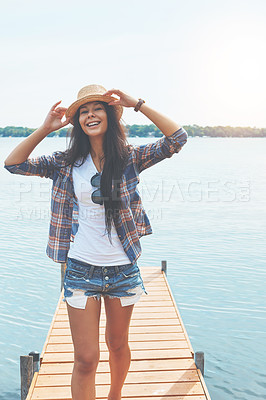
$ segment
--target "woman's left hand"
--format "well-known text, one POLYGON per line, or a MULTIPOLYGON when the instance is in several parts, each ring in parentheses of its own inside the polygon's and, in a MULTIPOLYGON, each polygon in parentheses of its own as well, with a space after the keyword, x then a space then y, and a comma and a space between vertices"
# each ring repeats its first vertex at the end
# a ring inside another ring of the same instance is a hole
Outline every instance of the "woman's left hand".
POLYGON ((113 89, 111 89, 104 93, 104 95, 110 96, 114 95, 113 94, 118 96, 119 98, 119 99, 112 101, 107 104, 112 105, 120 105, 126 107, 135 107, 138 102, 138 100, 119 90, 113 89))

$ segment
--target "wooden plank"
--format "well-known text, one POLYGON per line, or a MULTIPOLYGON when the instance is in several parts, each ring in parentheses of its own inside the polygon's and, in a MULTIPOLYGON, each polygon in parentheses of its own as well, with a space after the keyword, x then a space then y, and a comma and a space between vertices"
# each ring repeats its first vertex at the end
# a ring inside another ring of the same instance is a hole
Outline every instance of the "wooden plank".
POLYGON ((32 397, 33 391, 36 385, 38 376, 38 372, 35 372, 33 376, 31 384, 27 395, 26 400, 30 400, 32 397))
MULTIPOLYGON (((157 359, 182 358, 192 358, 192 355, 190 349, 155 349, 151 350, 143 350, 139 351, 135 350, 131 351, 131 360, 157 359)), ((46 351, 43 358, 43 362, 71 362, 74 360, 74 356, 73 352, 48 353, 46 351)), ((100 359, 106 361, 109 357, 109 352, 102 352, 100 359)))
MULTIPOLYGON (((206 400, 206 397, 203 395, 190 395, 178 396, 180 395, 174 396, 162 396, 158 395, 160 396, 138 397, 124 396, 123 399, 130 400, 206 400)), ((70 391, 70 388, 65 388, 64 392, 61 395, 56 393, 54 395, 50 392, 51 397, 39 397, 37 392, 37 397, 32 398, 32 400, 41 400, 39 399, 46 400, 70 400, 72 399, 70 391)), ((102 393, 98 393, 100 394, 97 394, 96 399, 102 399, 106 400, 107 396, 102 393)), ((49 396, 49 394, 46 395, 49 396)))
MULTIPOLYGON (((150 315, 156 319, 156 315, 159 315, 158 319, 159 317, 160 319, 163 315, 168 314, 174 316, 171 318, 177 318, 177 314, 173 308, 167 307, 151 307, 147 308, 142 307, 144 308, 137 308, 133 309, 132 318, 136 318, 139 316, 144 315, 145 317, 150 315)), ((56 321, 63 320, 68 320, 68 316, 67 312, 62 312, 56 316, 56 321)), ((105 319, 105 314, 103 311, 101 314, 101 319, 105 319)), ((169 318, 171 317, 166 317, 169 318)))
POLYGON ((159 298, 161 296, 168 297, 169 300, 169 293, 167 289, 168 288, 162 287, 160 289, 156 288, 153 288, 151 285, 148 290, 145 283, 145 287, 147 290, 147 294, 144 293, 141 297, 141 298, 145 298, 150 301, 155 298, 159 298))
MULTIPOLYGON (((125 383, 138 384, 139 382, 143 383, 157 383, 164 382, 168 383, 181 382, 199 382, 200 380, 198 374, 196 370, 181 370, 179 371, 157 371, 135 372, 129 372, 126 378, 125 383)), ((36 387, 55 386, 63 386, 71 384, 71 374, 40 375, 36 383, 36 387)), ((99 384, 110 385, 110 373, 98 373, 96 376, 96 384, 101 385, 99 384)))
MULTIPOLYGON (((173 341, 167 340, 169 341, 161 341, 156 343, 156 345, 152 342, 130 342, 130 350, 151 350, 156 347, 157 351, 159 349, 178 349, 189 348, 186 340, 173 341)), ((47 353, 66 352, 74 352, 72 341, 71 343, 60 343, 54 344, 48 343, 46 350, 47 353)), ((100 351, 109 351, 105 342, 100 342, 100 351)))
MULTIPOLYGON (((166 332, 162 333, 130 333, 129 336, 129 342, 158 342, 168 340, 186 340, 185 336, 183 333, 179 333, 173 332, 171 333, 166 332)), ((59 335, 51 335, 49 341, 50 344, 61 343, 72 343, 72 338, 70 334, 68 335, 61 335, 57 334, 59 335)), ((105 335, 101 334, 99 338, 100 343, 101 342, 105 342, 105 335)))
MULTIPOLYGON (((204 395, 201 384, 198 382, 189 382, 185 383, 181 382, 173 383, 161 383, 152 383, 125 384, 123 388, 122 393, 123 397, 134 396, 160 396, 169 395, 167 396, 180 395, 186 396, 193 395, 204 395)), ((43 399, 43 400, 54 399, 52 400, 65 399, 63 400, 71 399, 71 395, 70 386, 50 387, 35 387, 34 392, 33 390, 32 400, 43 399)), ((109 385, 96 385, 96 398, 104 398, 108 395, 109 389, 109 385)))
MULTIPOLYGON (((176 370, 174 371, 183 370, 197 370, 193 359, 191 358, 189 359, 176 359, 158 360, 139 360, 132 360, 130 366, 129 372, 132 371, 169 371, 176 370)), ((63 374, 72 373, 73 366, 73 362, 69 362, 47 363, 43 362, 41 370, 39 371, 39 375, 44 374, 63 374)), ((106 361, 100 361, 97 369, 97 373, 110 372, 109 363, 106 361)))
MULTIPOLYGON (((162 304, 162 301, 159 306, 158 304, 157 307, 154 301, 153 305, 151 301, 151 303, 147 303, 143 302, 143 303, 140 301, 138 306, 138 302, 134 307, 133 310, 133 314, 146 313, 154 313, 158 312, 162 313, 169 312, 174 312, 176 316, 176 311, 174 310, 173 303, 169 301, 170 302, 163 302, 168 304, 162 304)), ((66 308, 64 309, 60 309, 57 314, 57 318, 59 316, 68 316, 68 313, 66 308)), ((104 316, 105 312, 104 307, 102 307, 101 315, 104 316)))
MULTIPOLYGON (((176 314, 174 311, 170 312, 158 312, 154 311, 150 312, 134 311, 133 312, 131 320, 131 321, 136 320, 143 319, 147 320, 148 319, 161 319, 159 320, 166 319, 176 319, 176 314)), ((56 322, 64 321, 68 322, 68 316, 66 315, 57 315, 56 322)), ((101 320, 102 322, 106 321, 106 317, 105 315, 101 315, 101 320)))
MULTIPOLYGON (((168 326, 162 325, 160 326, 150 326, 146 327, 140 326, 130 326, 129 331, 130 334, 137 333, 153 333, 176 332, 178 333, 183 332, 181 325, 174 325, 168 326)), ((56 328, 52 329, 51 334, 52 335, 71 335, 70 329, 69 325, 68 328, 56 328)), ((99 330, 100 334, 104 335, 105 331, 105 326, 101 326, 99 330)))
POLYGON ((206 400, 211 400, 211 398, 206 385, 202 374, 200 370, 201 369, 197 369, 197 372, 201 383, 206 397, 206 400))
MULTIPOLYGON (((135 327, 136 326, 177 326, 181 323, 176 319, 175 318, 171 319, 164 319, 163 322, 160 318, 158 319, 148 320, 144 320, 138 319, 140 320, 133 319, 131 322, 131 326, 135 327)), ((54 328, 69 328, 69 322, 67 321, 55 321, 54 324, 54 328)), ((100 327, 105 327, 105 325, 104 321, 100 321, 100 327)))
MULTIPOLYGON (((123 397, 123 399, 130 400, 206 400, 206 398, 203 394, 203 396, 199 395, 188 395, 181 396, 177 395, 175 396, 161 396, 137 397, 123 397)), ((100 397, 97 397, 97 399, 100 399, 100 397)))
POLYGON ((206 400, 206 398, 203 394, 203 396, 195 395, 186 395, 182 396, 176 395, 178 396, 161 396, 157 397, 153 396, 145 397, 124 397, 124 399, 129 400, 206 400))
POLYGON ((141 274, 142 277, 145 282, 145 284, 152 283, 155 285, 158 283, 162 283, 163 285, 163 278, 161 272, 160 275, 152 276, 147 275, 145 274, 141 274))

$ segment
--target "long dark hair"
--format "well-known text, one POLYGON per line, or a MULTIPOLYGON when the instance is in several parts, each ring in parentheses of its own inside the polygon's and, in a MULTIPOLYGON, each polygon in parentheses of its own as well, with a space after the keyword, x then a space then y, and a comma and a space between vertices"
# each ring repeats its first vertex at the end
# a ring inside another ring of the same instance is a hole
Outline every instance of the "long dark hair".
MULTIPOLYGON (((122 207, 121 198, 120 186, 122 174, 127 162, 130 150, 130 146, 127 141, 126 130, 125 126, 119 122, 115 108, 102 101, 101 103, 104 107, 107 114, 108 127, 104 137, 103 145, 104 157, 104 165, 101 178, 101 185, 100 189, 104 199, 105 219, 106 230, 111 243, 111 235, 112 221, 115 222, 118 217, 120 208, 122 207)), ((70 140, 68 148, 64 154, 66 165, 71 165, 80 166, 85 162, 86 158, 90 152, 91 146, 89 138, 82 129, 79 122, 79 117, 80 111, 78 110, 73 119, 74 125, 69 134, 70 140), (78 163, 75 162, 79 159, 78 163)))

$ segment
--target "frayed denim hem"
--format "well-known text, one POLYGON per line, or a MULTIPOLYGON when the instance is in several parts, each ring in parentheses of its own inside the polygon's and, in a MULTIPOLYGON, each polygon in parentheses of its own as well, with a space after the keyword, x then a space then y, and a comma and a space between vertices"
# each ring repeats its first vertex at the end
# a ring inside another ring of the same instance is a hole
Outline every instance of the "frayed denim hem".
POLYGON ((126 293, 114 295, 106 293, 99 293, 92 295, 83 290, 79 289, 75 289, 69 288, 65 289, 65 295, 63 301, 68 303, 72 307, 81 309, 85 309, 87 302, 87 298, 93 298, 96 300, 100 300, 102 296, 104 298, 114 299, 116 298, 120 300, 122 307, 135 304, 140 298, 143 293, 148 294, 142 284, 139 284, 134 287, 127 290, 126 293))

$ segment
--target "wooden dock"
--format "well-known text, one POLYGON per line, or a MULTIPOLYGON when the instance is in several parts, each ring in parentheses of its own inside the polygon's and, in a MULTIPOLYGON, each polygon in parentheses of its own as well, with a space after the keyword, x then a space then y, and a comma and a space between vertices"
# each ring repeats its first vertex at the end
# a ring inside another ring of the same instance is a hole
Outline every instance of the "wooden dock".
MULTIPOLYGON (((124 400, 210 400, 210 396, 206 387, 201 371, 196 367, 193 350, 169 286, 164 272, 158 267, 140 267, 141 272, 148 295, 143 295, 140 301, 135 305, 131 322, 129 339, 132 359, 130 368, 122 392, 124 400)), ((73 348, 66 306, 62 299, 62 292, 41 355, 41 363, 39 371, 35 373, 28 393, 27 400, 66 400, 71 399, 71 390, 70 386, 73 363, 73 348)), ((108 352, 104 337, 105 321, 104 302, 102 302, 102 311, 100 325, 100 342, 101 354, 96 377, 96 399, 106 399, 109 391, 110 379, 108 359, 108 352)))

